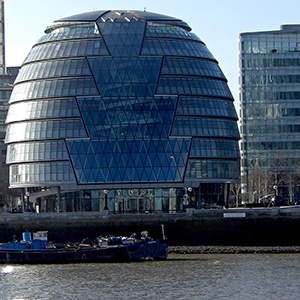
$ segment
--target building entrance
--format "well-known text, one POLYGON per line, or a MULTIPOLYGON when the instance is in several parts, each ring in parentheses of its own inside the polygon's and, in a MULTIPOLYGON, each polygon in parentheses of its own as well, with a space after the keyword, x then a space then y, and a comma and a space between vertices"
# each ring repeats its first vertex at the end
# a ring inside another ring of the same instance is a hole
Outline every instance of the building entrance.
POLYGON ((145 198, 143 197, 131 197, 127 198, 119 199, 117 204, 116 211, 120 213, 143 213, 147 209, 145 203, 145 198))

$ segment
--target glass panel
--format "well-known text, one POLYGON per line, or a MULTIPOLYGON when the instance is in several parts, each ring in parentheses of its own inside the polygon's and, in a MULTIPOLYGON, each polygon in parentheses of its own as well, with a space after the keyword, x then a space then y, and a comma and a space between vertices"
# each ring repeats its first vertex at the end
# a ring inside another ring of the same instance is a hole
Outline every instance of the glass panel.
POLYGON ((69 41, 55 42, 44 44, 34 46, 26 58, 24 63, 28 63, 34 61, 47 59, 67 57, 83 56, 94 55, 109 55, 109 54, 104 42, 101 40, 79 40, 77 41, 69 41))
POLYGON ((179 100, 177 109, 176 114, 179 115, 185 115, 220 116, 224 116, 237 119, 237 115, 232 100, 204 97, 180 97, 179 100))
POLYGON ((222 158, 220 157, 227 158, 238 158, 240 157, 239 152, 238 142, 233 140, 213 139, 204 138, 202 139, 194 138, 193 141, 190 154, 190 157, 209 157, 222 158))
POLYGON ((170 140, 166 139, 156 140, 132 139, 134 140, 118 141, 92 140, 91 142, 87 141, 67 141, 67 145, 78 180, 81 183, 86 182, 88 175, 92 169, 103 169, 105 165, 109 167, 107 170, 108 177, 102 176, 90 180, 95 180, 92 182, 111 182, 120 180, 125 182, 142 181, 147 177, 149 181, 158 180, 163 182, 172 181, 182 181, 188 155, 188 151, 190 143, 190 139, 174 139, 170 140), (86 162, 90 152, 94 158, 90 163, 86 162), (80 158, 80 148, 83 152, 81 160, 80 158), (117 169, 121 167, 123 176, 117 169))
POLYGON ((53 162, 49 163, 42 163, 22 164, 14 165, 10 166, 10 183, 22 183, 27 184, 32 183, 37 184, 41 184, 45 185, 46 178, 51 178, 50 181, 56 181, 56 180, 75 183, 75 178, 73 173, 72 168, 69 162, 53 162))
POLYGON ((75 99, 57 99, 53 100, 41 100, 37 101, 17 102, 11 105, 7 117, 6 122, 9 123, 16 121, 34 119, 50 118, 73 117, 77 116, 80 117, 80 115, 75 99))
POLYGON ((16 83, 27 80, 42 78, 58 77, 65 76, 82 76, 91 75, 88 65, 85 59, 70 59, 66 60, 61 60, 49 61, 37 62, 22 66, 20 71, 15 82, 16 83))
POLYGON ((181 27, 176 26, 172 25, 163 24, 147 22, 146 38, 149 37, 153 38, 154 37, 170 38, 191 39, 189 40, 202 41, 195 34, 181 27))
POLYGON ((172 132, 172 136, 180 135, 193 136, 215 136, 230 137, 235 139, 239 139, 239 133, 236 122, 235 120, 231 120, 210 118, 201 118, 191 117, 187 118, 179 117, 175 118, 174 126, 172 132))
POLYGON ((7 126, 6 143, 28 140, 40 139, 49 138, 47 139, 59 138, 86 137, 86 133, 81 119, 67 119, 63 120, 50 120, 44 121, 26 122, 22 122, 11 124, 7 126))
POLYGON ((103 97, 116 96, 150 96, 154 95, 160 71, 162 59, 154 57, 140 57, 128 58, 125 60, 121 58, 109 58, 104 57, 100 58, 89 58, 89 62, 100 92, 103 97))
POLYGON ((135 56, 139 55, 144 35, 146 23, 144 22, 126 22, 112 23, 106 22, 108 23, 98 23, 99 28, 107 46, 112 56, 116 57, 123 56, 121 57, 135 56))
POLYGON ((49 80, 28 82, 19 84, 15 86, 10 99, 10 103, 17 102, 15 101, 30 99, 46 97, 58 97, 67 96, 90 95, 97 95, 98 91, 92 78, 88 77, 86 78, 79 78, 65 79, 49 80))
POLYGON ((186 173, 186 179, 230 179, 230 180, 239 178, 239 161, 217 160, 198 160, 192 159, 194 160, 189 160, 186 173))
POLYGON ((185 56, 200 57, 205 58, 214 59, 213 55, 210 52, 205 45, 199 42, 190 41, 182 40, 150 39, 145 39, 143 45, 141 55, 164 55, 185 56))
POLYGON ((108 137, 117 137, 123 139, 137 137, 144 138, 156 136, 168 136, 170 131, 176 104, 176 97, 157 97, 153 98, 149 97, 105 98, 92 97, 90 98, 78 98, 78 103, 90 137, 93 138, 108 137), (156 125, 154 128, 152 124, 156 125))
POLYGON ((187 75, 206 76, 216 77, 224 79, 225 77, 217 63, 218 62, 201 59, 184 58, 180 57, 181 58, 169 57, 165 57, 163 61, 163 65, 162 67, 161 74, 187 75))
POLYGON ((32 161, 51 160, 68 160, 69 158, 65 144, 63 141, 50 141, 48 142, 37 142, 25 143, 11 144, 7 146, 7 163, 22 162, 32 161))
POLYGON ((55 27, 54 23, 51 27, 54 28, 50 31, 46 30, 47 34, 43 36, 38 40, 37 44, 51 41, 67 39, 81 38, 96 37, 100 37, 98 28, 97 28, 95 23, 91 22, 91 23, 84 22, 86 23, 79 23, 75 22, 69 23, 64 22, 59 24, 58 23, 55 27))
POLYGON ((157 90, 157 94, 166 94, 171 95, 169 94, 190 95, 199 95, 214 96, 227 97, 232 99, 231 93, 227 84, 227 82, 215 79, 205 78, 181 77, 173 77, 161 76, 159 82, 157 90))

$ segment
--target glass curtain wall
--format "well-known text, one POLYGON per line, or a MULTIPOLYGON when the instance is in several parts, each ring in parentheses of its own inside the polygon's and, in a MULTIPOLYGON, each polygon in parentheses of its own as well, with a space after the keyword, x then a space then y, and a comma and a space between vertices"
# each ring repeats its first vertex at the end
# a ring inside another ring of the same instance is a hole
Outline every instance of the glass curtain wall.
POLYGON ((288 174, 297 170, 300 164, 299 158, 300 152, 299 148, 300 136, 300 48, 300 25, 283 25, 279 31, 244 33, 240 34, 240 87, 241 109, 242 161, 242 170, 243 190, 244 194, 248 193, 248 198, 251 203, 255 194, 256 200, 268 194, 275 194, 274 186, 279 186, 282 196, 289 197, 285 192, 287 185, 286 179, 288 174), (262 172, 274 176, 268 176, 268 186, 262 187, 258 182, 262 172))

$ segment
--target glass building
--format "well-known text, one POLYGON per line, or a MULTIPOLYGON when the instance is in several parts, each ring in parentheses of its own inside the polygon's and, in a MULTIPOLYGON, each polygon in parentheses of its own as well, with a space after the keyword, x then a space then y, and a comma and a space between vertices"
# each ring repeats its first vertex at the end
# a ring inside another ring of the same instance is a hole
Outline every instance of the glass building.
POLYGON ((45 33, 32 48, 22 66, 11 95, 7 123, 6 142, 8 146, 7 161, 10 167, 10 188, 24 188, 25 209, 37 203, 39 211, 100 211, 107 208, 113 212, 161 211, 168 212, 182 211, 188 206, 199 208, 224 205, 229 194, 229 184, 239 181, 239 159, 237 115, 233 103, 233 98, 219 64, 202 41, 192 32, 188 24, 179 19, 154 13, 137 11, 94 11, 64 18, 55 22, 46 28, 45 33))
POLYGON ((19 67, 4 67, 5 71, 0 74, 0 164, 1 162, 0 171, 0 209, 4 204, 8 206, 10 203, 15 202, 13 205, 18 207, 18 195, 20 194, 20 190, 9 190, 9 171, 6 162, 7 147, 4 142, 6 130, 5 122, 8 110, 8 102, 13 88, 13 84, 15 80, 18 73, 19 67), (13 197, 16 196, 16 199, 13 197))
POLYGON ((296 183, 291 182, 291 172, 296 171, 300 165, 300 55, 300 25, 283 25, 278 31, 253 32, 240 34, 240 80, 241 126, 242 145, 241 152, 243 193, 249 193, 250 202, 252 197, 260 198, 262 196, 276 193, 281 187, 281 195, 286 197, 288 186, 294 187, 296 183), (264 171, 269 172, 272 176, 265 176, 264 171))

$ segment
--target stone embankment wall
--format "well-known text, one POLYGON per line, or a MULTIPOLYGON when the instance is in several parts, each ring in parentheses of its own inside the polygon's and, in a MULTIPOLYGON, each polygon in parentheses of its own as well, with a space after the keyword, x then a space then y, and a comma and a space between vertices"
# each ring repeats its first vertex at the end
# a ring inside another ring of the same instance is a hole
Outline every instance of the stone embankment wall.
POLYGON ((161 224, 163 224, 165 233, 171 246, 209 246, 300 246, 300 238, 298 232, 300 228, 300 206, 283 208, 244 209, 191 210, 184 214, 144 214, 116 215, 93 212, 33 214, 34 213, 13 214, 0 213, 0 243, 12 240, 14 235, 19 241, 24 231, 32 231, 47 230, 49 240, 56 242, 77 242, 86 237, 95 238, 100 235, 129 235, 134 232, 139 233, 145 230, 155 238, 162 238, 161 224))

